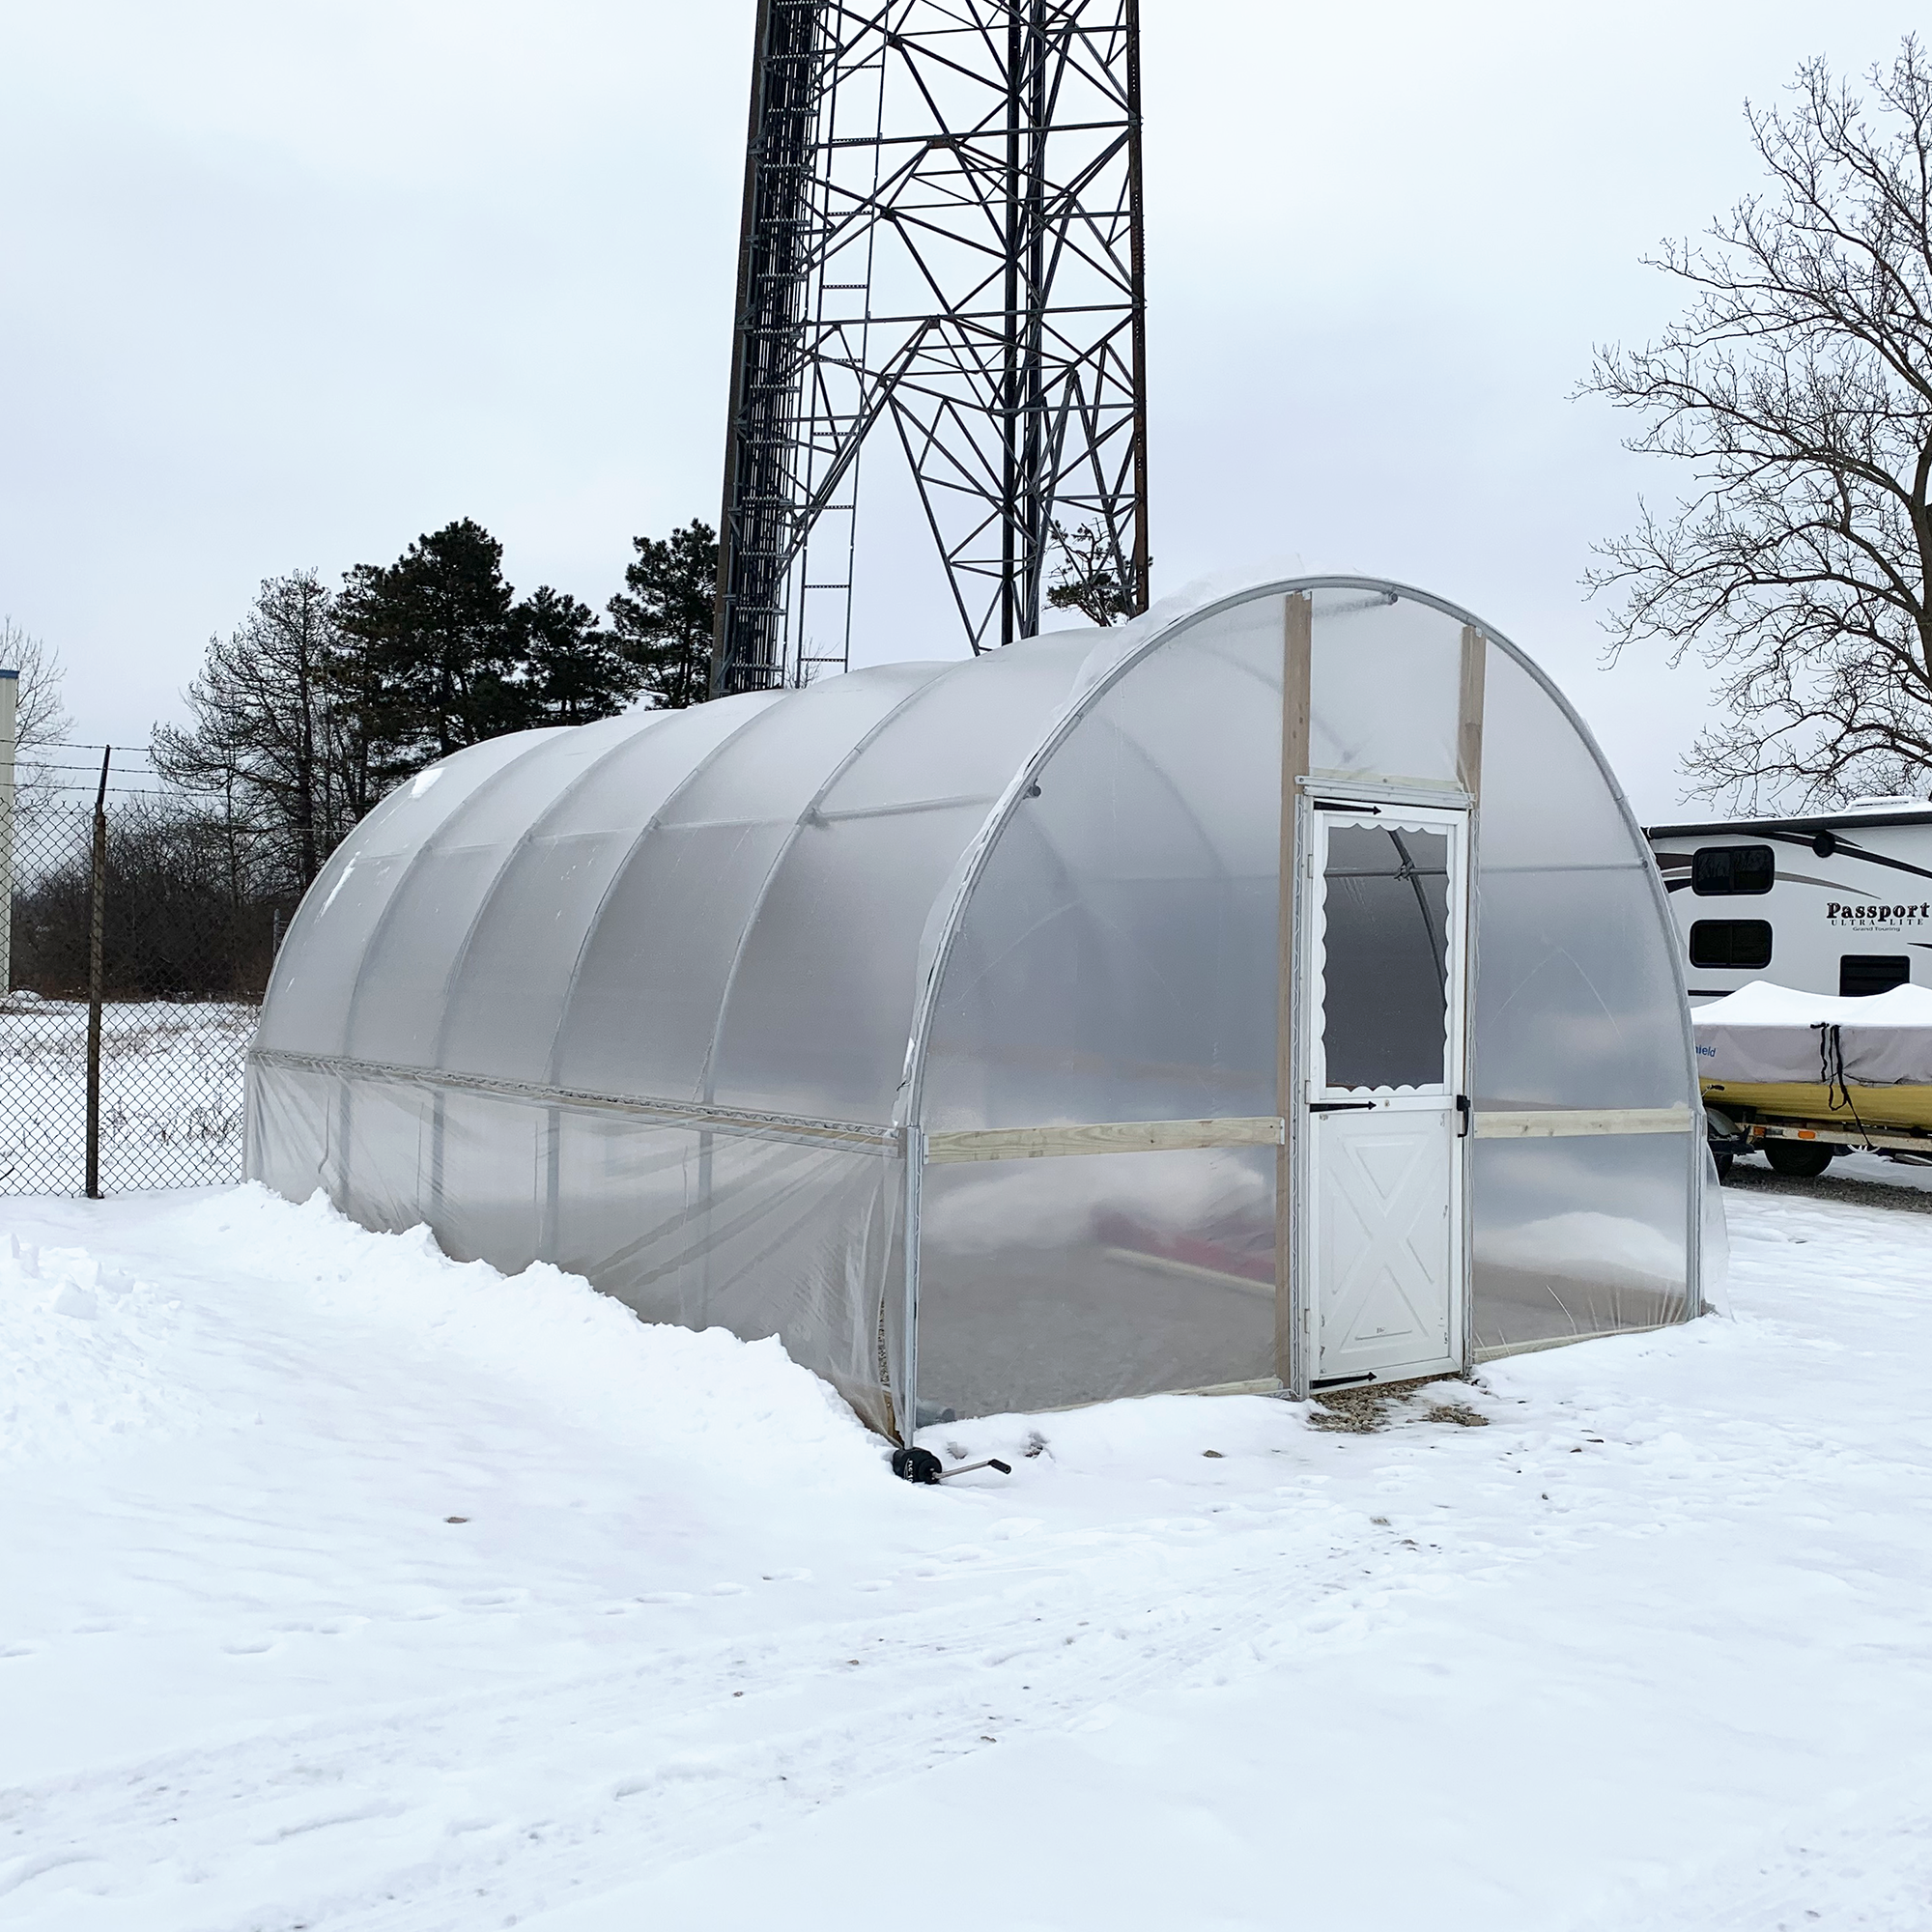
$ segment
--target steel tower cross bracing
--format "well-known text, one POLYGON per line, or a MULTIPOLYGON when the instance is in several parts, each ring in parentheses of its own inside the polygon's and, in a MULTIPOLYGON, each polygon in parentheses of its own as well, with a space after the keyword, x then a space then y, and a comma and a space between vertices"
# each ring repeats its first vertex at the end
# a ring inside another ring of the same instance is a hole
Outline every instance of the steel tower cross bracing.
POLYGON ((849 655, 860 452, 874 435, 888 436, 902 454, 968 644, 978 653, 1037 630, 1057 529, 1084 536, 1129 609, 1145 609, 1148 578, 1143 238, 1137 0, 760 0, 748 144, 724 495, 714 690, 764 690, 845 666, 849 655))

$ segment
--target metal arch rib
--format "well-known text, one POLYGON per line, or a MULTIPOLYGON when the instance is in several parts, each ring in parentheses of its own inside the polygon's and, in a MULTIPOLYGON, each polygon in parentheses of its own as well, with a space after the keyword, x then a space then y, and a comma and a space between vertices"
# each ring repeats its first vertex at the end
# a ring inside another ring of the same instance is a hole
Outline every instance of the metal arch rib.
POLYGON ((616 741, 605 753, 590 762, 551 798, 540 813, 509 842, 504 857, 482 895, 452 959, 444 980, 442 1003, 432 1049, 432 1065, 442 1065, 456 990, 481 926, 514 863, 536 838, 539 827, 551 819, 612 760, 622 755, 654 727, 659 727, 675 713, 663 711, 647 714, 632 731, 616 741))
MULTIPOLYGON (((478 803, 501 785, 540 745, 552 742, 566 726, 553 726, 528 734, 534 741, 480 781, 439 827, 415 843, 359 951, 355 980, 344 1014, 342 1047, 346 1053, 351 1042, 364 988, 364 969, 397 913, 397 909, 432 848, 440 848, 443 835, 465 818, 478 803)), ((485 740, 464 750, 474 751, 500 740, 485 740)))
POLYGON ((668 811, 718 759, 784 696, 783 691, 743 693, 734 696, 754 700, 746 718, 726 733, 679 779, 632 839, 584 923, 545 1065, 545 1083, 554 1085, 567 1020, 573 1009, 585 956, 607 912, 612 895, 626 876, 647 838, 661 826, 668 811))
MULTIPOLYGON (((1174 776, 1157 763, 1141 741, 1123 731, 1117 731, 1117 739, 1123 752, 1134 758, 1155 785, 1163 789, 1198 837, 1202 851, 1218 866, 1221 858, 1212 836, 1174 776)), ((1042 849, 1051 859, 1057 876, 1064 880, 1069 877, 1064 852, 1048 832, 1040 828, 1037 833, 1042 849)))
POLYGON ((702 1065, 700 1092, 706 1104, 714 1101, 717 1060, 722 1041, 724 1021, 751 938, 778 876, 807 825, 810 823, 831 788, 890 725, 958 668, 946 665, 922 680, 873 722, 837 761, 794 819, 772 861, 747 913, 721 987, 712 1035, 702 1065))

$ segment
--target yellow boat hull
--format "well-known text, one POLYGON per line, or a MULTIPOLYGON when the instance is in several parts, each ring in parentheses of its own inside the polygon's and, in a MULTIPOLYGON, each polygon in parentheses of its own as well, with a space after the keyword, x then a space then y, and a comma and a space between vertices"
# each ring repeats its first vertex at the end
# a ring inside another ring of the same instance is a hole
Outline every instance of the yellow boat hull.
POLYGON ((1808 1122, 1841 1122, 1854 1131, 1854 1119, 1868 1128, 1932 1128, 1932 1085, 1865 1086, 1854 1083, 1847 1089, 1828 1089, 1821 1083, 1749 1083, 1704 1080, 1699 1083, 1706 1102, 1718 1107, 1747 1108, 1758 1114, 1808 1122))

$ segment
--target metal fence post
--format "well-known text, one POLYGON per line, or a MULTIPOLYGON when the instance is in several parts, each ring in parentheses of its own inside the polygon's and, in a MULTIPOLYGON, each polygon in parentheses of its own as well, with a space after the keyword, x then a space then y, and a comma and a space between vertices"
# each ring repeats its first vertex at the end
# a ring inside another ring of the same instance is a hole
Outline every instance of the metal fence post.
POLYGON ((99 1171, 100 1056, 103 987, 104 918, 107 850, 105 800, 112 747, 104 749, 94 816, 90 918, 90 980, 86 1078, 86 1197, 100 1200, 99 1171))
POLYGON ((0 668, 0 1002, 10 996, 12 989, 12 906, 14 872, 14 825, 16 795, 16 753, 18 671, 14 668, 0 668))

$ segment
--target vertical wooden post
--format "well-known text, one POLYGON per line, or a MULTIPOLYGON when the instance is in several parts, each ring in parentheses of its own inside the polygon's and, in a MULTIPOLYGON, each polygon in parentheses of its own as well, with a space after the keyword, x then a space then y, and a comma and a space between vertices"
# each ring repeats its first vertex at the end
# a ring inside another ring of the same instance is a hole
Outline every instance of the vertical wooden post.
MULTIPOLYGON (((1473 1093, 1476 950, 1475 865, 1480 832, 1478 804, 1482 776, 1487 642, 1483 633, 1470 625, 1462 629, 1457 759, 1457 777, 1471 801, 1464 848, 1464 899, 1463 1084, 1473 1093)), ((1473 1148, 1466 1145, 1461 1150, 1462 1246, 1462 1359, 1464 1370, 1473 1367, 1475 1277, 1473 1229, 1473 1148)))
POLYGON ((1276 1374, 1285 1388, 1293 1389, 1298 1380, 1300 1321, 1293 1247, 1297 1232, 1293 1211, 1298 1117, 1294 1095, 1297 975, 1296 895, 1298 781, 1308 771, 1312 669, 1312 597, 1296 592, 1285 600, 1278 879, 1277 1038, 1277 1112, 1287 1125, 1276 1154, 1276 1374))
POLYGON ((86 1067, 85 1192, 88 1199, 100 1200, 99 1169, 100 1063, 104 963, 104 907, 107 851, 105 799, 112 748, 105 748, 94 815, 90 909, 90 976, 86 1067))
POLYGON ((1457 767, 1458 780, 1473 801, 1480 796, 1485 690, 1486 641, 1481 631, 1465 625, 1461 633, 1461 663, 1457 767))
POLYGON ((561 1109, 552 1106, 545 1111, 543 1179, 544 1198, 540 1207, 536 1259, 560 1264, 561 1109))

